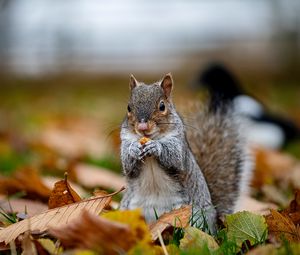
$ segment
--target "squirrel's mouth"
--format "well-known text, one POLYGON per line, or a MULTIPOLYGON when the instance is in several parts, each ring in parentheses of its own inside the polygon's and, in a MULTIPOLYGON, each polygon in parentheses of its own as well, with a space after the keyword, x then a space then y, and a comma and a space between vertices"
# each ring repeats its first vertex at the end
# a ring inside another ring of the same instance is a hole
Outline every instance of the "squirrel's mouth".
POLYGON ((135 130, 137 134, 141 136, 142 137, 152 138, 154 137, 156 133, 155 130, 142 131, 136 130, 135 130))

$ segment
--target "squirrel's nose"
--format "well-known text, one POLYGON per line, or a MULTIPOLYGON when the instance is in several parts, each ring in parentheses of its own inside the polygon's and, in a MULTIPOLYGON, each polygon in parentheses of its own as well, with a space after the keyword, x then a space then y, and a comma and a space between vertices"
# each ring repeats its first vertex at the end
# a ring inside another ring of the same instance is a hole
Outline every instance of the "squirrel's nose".
POLYGON ((140 131, 147 131, 148 129, 148 127, 147 123, 143 122, 139 122, 141 123, 138 123, 137 129, 140 131))

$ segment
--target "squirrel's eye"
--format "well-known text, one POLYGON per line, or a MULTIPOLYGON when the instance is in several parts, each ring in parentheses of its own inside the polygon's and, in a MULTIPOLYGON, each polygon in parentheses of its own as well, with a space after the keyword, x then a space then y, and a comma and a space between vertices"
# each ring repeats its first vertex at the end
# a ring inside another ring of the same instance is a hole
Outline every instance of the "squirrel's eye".
POLYGON ((128 112, 131 112, 131 108, 128 104, 127 108, 128 112))
POLYGON ((163 101, 161 101, 159 105, 159 110, 163 112, 164 110, 165 112, 165 105, 163 101))

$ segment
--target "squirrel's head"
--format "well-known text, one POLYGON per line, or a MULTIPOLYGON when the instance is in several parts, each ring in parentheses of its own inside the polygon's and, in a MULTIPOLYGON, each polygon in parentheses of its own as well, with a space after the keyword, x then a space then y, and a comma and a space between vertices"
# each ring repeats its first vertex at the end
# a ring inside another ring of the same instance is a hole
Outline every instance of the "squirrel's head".
POLYGON ((166 74, 163 79, 158 82, 148 85, 137 81, 133 75, 131 75, 129 84, 131 92, 129 101, 127 109, 127 116, 129 128, 135 133, 141 136, 146 136, 152 138, 159 134, 161 134, 167 130, 169 125, 166 125, 169 123, 170 115, 173 105, 171 99, 171 95, 173 84, 173 82, 171 74, 166 74))

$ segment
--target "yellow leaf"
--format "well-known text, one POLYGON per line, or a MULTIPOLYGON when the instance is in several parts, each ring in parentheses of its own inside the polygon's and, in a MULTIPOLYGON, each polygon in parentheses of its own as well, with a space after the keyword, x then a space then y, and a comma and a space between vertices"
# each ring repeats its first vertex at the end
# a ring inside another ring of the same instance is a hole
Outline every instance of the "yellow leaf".
POLYGON ((148 226, 145 221, 142 215, 141 209, 137 209, 133 210, 115 211, 108 212, 102 215, 104 218, 121 223, 128 224, 133 232, 135 237, 137 240, 141 240, 141 242, 151 242, 151 238, 148 226))
POLYGON ((219 246, 213 237, 202 231, 194 227, 189 227, 185 228, 185 233, 183 239, 181 239, 180 244, 180 248, 183 249, 192 248, 190 247, 202 249, 205 244, 209 249, 210 250, 215 250, 219 248, 219 246))
POLYGON ((90 250, 77 250, 73 253, 70 254, 77 255, 97 255, 99 254, 95 252, 90 250))
POLYGON ((37 240, 42 246, 45 250, 49 252, 49 254, 59 254, 63 252, 63 249, 60 247, 56 247, 54 242, 51 239, 41 238, 37 240))
POLYGON ((164 254, 162 249, 161 247, 157 245, 153 245, 141 243, 139 243, 139 244, 132 248, 127 254, 130 255, 142 254, 143 255, 162 255, 164 254))

